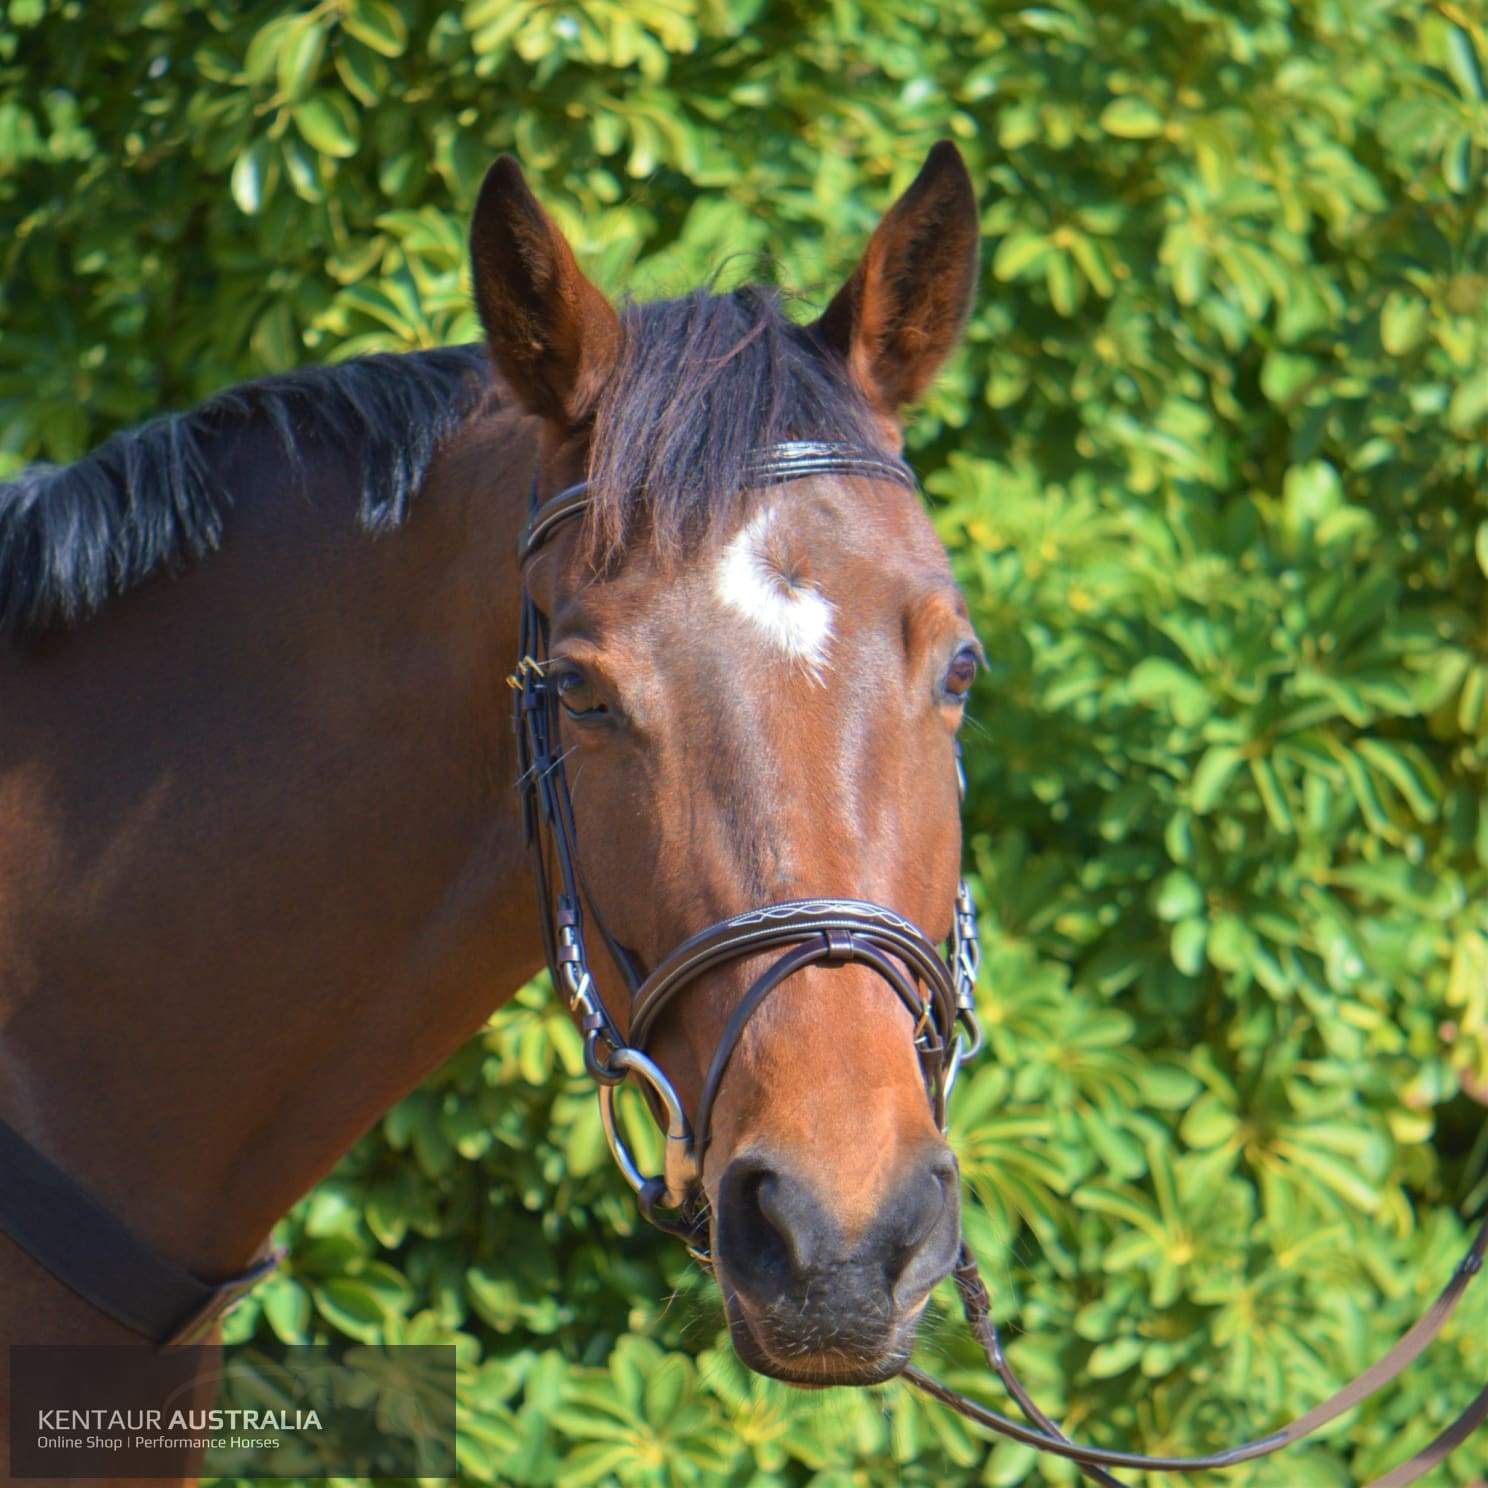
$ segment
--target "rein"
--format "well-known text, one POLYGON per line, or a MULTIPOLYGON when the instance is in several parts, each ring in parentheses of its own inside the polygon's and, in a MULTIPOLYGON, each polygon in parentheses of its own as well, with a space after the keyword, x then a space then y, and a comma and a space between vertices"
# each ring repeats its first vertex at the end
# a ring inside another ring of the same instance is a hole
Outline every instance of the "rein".
MULTIPOLYGON (((633 997, 628 1039, 621 1035, 594 985, 587 954, 571 800, 560 748, 557 689, 545 677, 548 623, 524 588, 520 634, 521 659, 511 677, 525 828, 532 856, 548 965, 584 1035, 585 1067, 597 1084, 603 1127, 614 1159, 648 1221, 683 1240, 696 1260, 711 1267, 701 1177, 717 1090, 746 1026, 770 993, 805 965, 866 964, 884 980, 916 1018, 915 1043, 937 1125, 944 1131, 947 1101, 961 1063, 982 1046, 972 998, 980 954, 974 907, 965 880, 958 884, 953 927, 944 958, 922 930, 882 906, 855 900, 806 899, 767 905, 716 923, 683 942, 644 978, 592 909, 591 913, 633 997), (727 962, 782 947, 789 948, 750 986, 726 1025, 709 1065, 692 1126, 667 1076, 644 1050, 660 1015, 697 977, 727 962), (615 1123, 614 1089, 632 1074, 641 1082, 666 1138, 663 1175, 642 1175, 615 1123), (549 846, 557 866, 556 896, 546 864, 549 846)), ((1036 1403, 1006 1356, 976 1261, 963 1240, 953 1276, 968 1328, 1027 1421, 1027 1426, 952 1389, 912 1365, 901 1371, 907 1383, 991 1431, 1075 1463, 1085 1477, 1105 1488, 1124 1488, 1106 1468, 1182 1473, 1225 1468, 1269 1455, 1305 1438, 1391 1382, 1436 1338, 1488 1253, 1488 1218, 1434 1304, 1379 1361, 1330 1398, 1271 1434, 1204 1457, 1151 1457, 1071 1441, 1036 1403)), ((903 463, 850 445, 791 441, 756 451, 747 478, 758 487, 827 473, 888 480, 915 489, 914 477, 903 463)), ((1488 1417, 1488 1387, 1420 1452, 1366 1487, 1403 1488, 1440 1461, 1488 1417)), ((543 501, 534 475, 530 515, 517 547, 521 565, 565 522, 588 511, 589 484, 578 483, 543 501)), ((957 749, 958 783, 963 800, 966 786, 957 749)))
MULTIPOLYGON (((1072 1460, 1086 1477, 1106 1488, 1124 1488, 1121 1482, 1103 1469, 1110 1466, 1148 1472, 1181 1473, 1222 1469, 1270 1455, 1310 1436, 1348 1409, 1373 1396, 1412 1363, 1441 1330, 1488 1253, 1488 1222, 1485 1218, 1471 1246, 1432 1305, 1384 1356, 1343 1388, 1301 1416, 1265 1436, 1203 1457, 1152 1457, 1072 1442, 1034 1401, 1006 1358, 998 1329, 990 1316, 991 1300, 969 1248, 963 1243, 953 1276, 968 1328, 981 1346, 989 1364, 1032 1426, 1027 1426, 953 1390, 912 1365, 901 1371, 907 1382, 981 1426, 1038 1450, 1072 1460)), ((1413 1456, 1371 1482, 1365 1488, 1404 1488, 1445 1458, 1488 1417, 1488 1388, 1481 1390, 1456 1419, 1413 1456)))

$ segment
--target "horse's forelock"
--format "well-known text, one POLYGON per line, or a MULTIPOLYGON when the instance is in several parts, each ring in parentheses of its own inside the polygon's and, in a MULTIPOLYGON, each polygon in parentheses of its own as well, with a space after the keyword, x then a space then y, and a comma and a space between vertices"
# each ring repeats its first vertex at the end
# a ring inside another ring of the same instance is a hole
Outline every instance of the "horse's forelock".
POLYGON ((751 452, 787 439, 810 438, 873 446, 880 438, 868 405, 850 382, 843 367, 823 353, 807 329, 789 319, 776 292, 754 284, 720 295, 701 290, 680 298, 627 307, 623 314, 624 344, 620 362, 597 407, 588 474, 593 500, 588 528, 594 557, 612 559, 641 535, 660 553, 673 553, 733 524, 747 490, 751 452))

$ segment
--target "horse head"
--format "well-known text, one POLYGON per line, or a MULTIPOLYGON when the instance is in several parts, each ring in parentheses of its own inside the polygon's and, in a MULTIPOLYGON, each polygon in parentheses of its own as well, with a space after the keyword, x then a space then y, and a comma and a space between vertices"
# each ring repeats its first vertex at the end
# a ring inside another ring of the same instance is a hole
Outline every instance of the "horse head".
POLYGON ((582 274, 570 247, 508 159, 491 168, 474 213, 472 251, 476 296, 495 368, 541 429, 525 584, 542 655, 529 658, 527 705, 549 720, 527 768, 564 787, 536 812, 559 820, 544 842, 545 910, 560 902, 554 943, 585 915, 610 951, 584 958, 574 1003, 597 1047, 643 1041, 647 1058, 692 1124, 691 1201, 705 1196, 709 1245, 738 1353, 756 1370, 799 1383, 871 1383, 903 1367, 928 1293, 953 1265, 959 1240, 958 1175, 939 1120, 954 1009, 936 1011, 916 949, 953 935, 961 849, 956 737, 980 652, 946 556, 900 458, 901 418, 955 346, 970 308, 977 267, 977 215, 971 183, 955 148, 941 144, 873 233, 860 263, 817 321, 798 325, 759 287, 616 309, 582 274), (785 920, 802 931, 792 960, 755 947, 754 928, 785 920), (579 520, 543 522, 556 505, 579 520))

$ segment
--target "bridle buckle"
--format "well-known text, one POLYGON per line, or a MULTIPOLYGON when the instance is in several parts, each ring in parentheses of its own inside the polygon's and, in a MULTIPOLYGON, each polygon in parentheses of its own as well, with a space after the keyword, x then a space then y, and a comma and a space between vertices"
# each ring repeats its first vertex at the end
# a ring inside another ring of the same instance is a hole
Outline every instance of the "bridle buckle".
POLYGON ((530 686, 537 686, 543 679, 543 664, 529 654, 523 656, 518 662, 513 672, 505 677, 506 686, 521 693, 530 686))

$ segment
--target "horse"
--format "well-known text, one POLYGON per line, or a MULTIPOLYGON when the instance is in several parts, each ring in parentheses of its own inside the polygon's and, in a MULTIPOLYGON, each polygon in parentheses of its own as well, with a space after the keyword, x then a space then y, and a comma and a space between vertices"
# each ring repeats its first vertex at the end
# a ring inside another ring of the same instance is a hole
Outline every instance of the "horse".
MULTIPOLYGON (((508 686, 525 595, 547 636, 540 669, 569 783, 581 906, 614 950, 587 968, 622 1040, 635 982, 701 929, 765 905, 829 899, 883 906, 936 943, 952 934, 961 850, 956 735, 981 652, 943 548, 901 463, 903 417, 958 344, 978 280, 978 213, 972 182, 955 146, 942 142, 872 232, 859 263, 816 320, 804 324, 760 285, 615 307, 588 278, 511 158, 492 165, 470 223, 472 279, 484 344, 360 359, 249 383, 109 441, 70 467, 32 467, 0 495, 0 1112, 19 1162, 35 1162, 115 1235, 209 1290, 260 1270, 273 1224, 374 1122, 545 964, 544 916, 535 912, 508 686), (534 506, 583 484, 584 510, 519 560, 517 539, 534 506), (757 479, 759 450, 848 450, 848 460, 757 479)), ((784 968, 746 947, 697 976, 655 1016, 647 1048, 683 1113, 696 1113, 714 1053, 764 966, 782 983, 734 1036, 694 1181, 734 1347, 756 1371, 805 1385, 877 1383, 904 1367, 928 1294, 955 1264, 959 1232, 957 1168, 926 1090, 924 1019, 846 930, 834 954, 784 968)), ((12 1233, 0 1235, 0 1343, 138 1342, 138 1331, 61 1280, 12 1233)))

